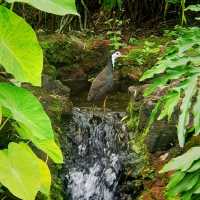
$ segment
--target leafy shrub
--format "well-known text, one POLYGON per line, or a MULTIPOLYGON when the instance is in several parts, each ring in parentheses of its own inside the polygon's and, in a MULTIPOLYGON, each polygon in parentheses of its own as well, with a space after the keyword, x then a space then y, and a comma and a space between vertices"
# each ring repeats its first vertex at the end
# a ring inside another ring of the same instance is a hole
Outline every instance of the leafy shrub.
POLYGON ((111 43, 110 45, 112 49, 116 50, 125 45, 122 43, 121 32, 122 31, 108 31, 107 34, 109 39, 111 43))
POLYGON ((151 58, 153 61, 152 57, 159 54, 160 50, 160 45, 159 45, 154 42, 146 40, 143 45, 139 44, 140 43, 136 41, 138 40, 134 40, 135 45, 136 43, 136 48, 134 48, 131 50, 130 51, 126 57, 126 60, 134 62, 132 63, 140 66, 145 64, 146 63, 150 63, 146 61, 149 59, 147 58, 151 58), (138 44, 138 48, 137 46, 138 44))
MULTIPOLYGON (((158 102, 155 108, 156 112, 160 112, 158 116, 158 121, 167 116, 169 120, 173 112, 180 102, 180 113, 178 121, 177 130, 179 145, 183 148, 187 134, 187 128, 191 128, 189 122, 193 121, 192 126, 195 135, 199 135, 200 131, 200 89, 199 85, 200 65, 200 27, 193 27, 191 28, 182 28, 182 32, 179 32, 178 38, 168 47, 166 52, 162 58, 158 61, 154 67, 144 73, 141 79, 142 80, 153 78, 153 81, 145 91, 144 95, 147 96, 151 94, 159 88, 166 88, 166 93, 158 102)), ((200 161, 199 152, 199 147, 194 147, 185 154, 172 160, 163 168, 162 172, 173 170, 177 170, 173 177, 172 176, 167 188, 166 196, 170 199, 178 196, 182 199, 190 200, 199 197, 199 159, 200 161)), ((152 123, 151 118, 150 121, 152 123)))
MULTIPOLYGON (((38 42, 35 34, 31 27, 20 17, 10 10, 0 4, 0 64, 8 73, 13 75, 14 78, 13 83, 0 83, 0 131, 9 120, 20 137, 20 142, 18 143, 10 142, 7 149, 0 150, 0 183, 6 187, 12 194, 21 199, 28 200, 35 199, 37 192, 39 191, 49 197, 51 181, 51 175, 47 163, 37 157, 29 146, 27 142, 33 142, 31 143, 44 152, 56 163, 63 163, 63 157, 60 149, 54 141, 54 133, 49 118, 43 109, 36 97, 31 94, 28 90, 20 87, 21 83, 26 82, 30 83, 34 86, 41 86, 41 76, 43 65, 43 55, 42 50, 38 42)), ((24 2, 44 11, 62 15, 69 14, 77 14, 74 0, 63 0, 62 2, 57 0, 52 1, 46 0, 44 5, 43 1, 29 1, 18 0, 18 2, 24 2)), ((15 0, 8 0, 6 1, 13 4, 15 0)))

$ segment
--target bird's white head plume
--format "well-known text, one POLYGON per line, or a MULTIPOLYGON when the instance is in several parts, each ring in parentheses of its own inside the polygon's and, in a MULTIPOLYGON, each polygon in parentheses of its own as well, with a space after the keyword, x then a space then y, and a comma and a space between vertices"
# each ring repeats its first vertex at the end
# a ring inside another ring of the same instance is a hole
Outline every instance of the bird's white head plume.
POLYGON ((114 69, 115 61, 117 58, 122 56, 122 54, 118 51, 117 51, 113 53, 112 56, 112 65, 114 69))

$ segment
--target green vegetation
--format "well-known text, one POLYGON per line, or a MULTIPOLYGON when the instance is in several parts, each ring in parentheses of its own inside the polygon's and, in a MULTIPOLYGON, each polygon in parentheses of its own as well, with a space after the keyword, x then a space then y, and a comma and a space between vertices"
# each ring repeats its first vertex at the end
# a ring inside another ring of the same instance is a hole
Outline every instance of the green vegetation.
MULTIPOLYGON (((8 188, 11 193, 17 197, 26 200, 34 199, 39 191, 49 197, 51 182, 51 177, 49 169, 46 162, 37 157, 28 144, 30 142, 40 149, 56 163, 63 163, 63 157, 60 149, 54 141, 54 133, 49 119, 38 100, 28 90, 19 87, 23 82, 30 83, 34 86, 41 86, 41 74, 43 66, 43 56, 42 51, 35 34, 31 27, 20 17, 4 6, 0 5, 0 63, 8 73, 12 74, 15 79, 9 80, 15 84, 7 83, 0 83, 0 106, 1 122, 0 131, 5 127, 6 123, 10 122, 13 127, 20 138, 20 142, 10 142, 7 148, 0 150, 0 180, 1 184, 8 188)), ((76 14, 75 3, 74 1, 54 1, 46 1, 45 5, 38 1, 34 1, 26 2, 35 7, 44 11, 62 15, 69 14, 76 14)), ((14 1, 9 0, 8 3, 12 3, 11 8, 13 8, 14 1)))
MULTIPOLYGON (((158 91, 162 91, 161 97, 157 102, 153 110, 146 129, 138 130, 141 105, 132 101, 128 106, 128 117, 124 119, 132 132, 140 134, 134 142, 129 142, 132 149, 137 153, 143 152, 144 159, 149 165, 145 140, 154 121, 166 118, 169 122, 175 113, 179 113, 177 121, 177 135, 180 148, 184 148, 192 136, 197 137, 200 133, 200 29, 198 25, 200 6, 199 1, 173 0, 158 1, 138 0, 96 0, 92 1, 86 0, 77 1, 73 0, 0 0, 0 73, 4 78, 5 82, 0 82, 0 131, 8 132, 14 136, 0 148, 0 195, 7 188, 15 197, 26 200, 34 200, 39 192, 47 198, 53 197, 63 199, 57 194, 50 195, 50 190, 52 179, 47 163, 49 158, 56 164, 63 164, 63 156, 60 148, 55 138, 55 134, 49 118, 38 100, 29 90, 25 89, 25 84, 37 87, 41 86, 42 71, 47 70, 55 79, 65 72, 76 77, 87 78, 94 75, 96 69, 102 66, 107 58, 106 48, 112 51, 120 49, 126 54, 116 67, 120 81, 124 79, 138 81, 141 74, 145 71, 140 80, 149 84, 143 95, 147 98, 158 91), (72 35, 63 36, 65 43, 59 44, 59 36, 54 38, 52 43, 46 40, 41 42, 47 59, 51 66, 43 70, 43 52, 36 35, 45 32, 66 33, 67 29, 72 35), (154 24, 158 24, 152 32, 138 27, 150 27, 154 24), (169 10, 174 15, 170 19, 169 10), (57 55, 62 46, 62 51, 57 55), (163 23, 157 23, 159 19, 163 23), (94 64, 94 60, 99 62, 94 64)), ((200 147, 194 146, 183 154, 171 160, 160 172, 164 173, 170 171, 174 171, 166 188, 166 199, 195 200, 200 198, 200 147)), ((57 179, 52 191, 60 191, 61 180, 57 179)), ((54 111, 58 111, 63 101, 56 102, 56 97, 53 107, 54 111)), ((61 114, 56 116, 61 118, 61 114)))
POLYGON ((140 41, 135 39, 134 42, 131 40, 129 42, 132 41, 134 45, 136 47, 129 51, 129 52, 126 57, 127 60, 133 63, 134 66, 142 66, 147 65, 149 66, 151 60, 155 62, 153 58, 157 57, 160 53, 162 46, 162 41, 159 40, 159 38, 149 37, 151 38, 147 38, 144 40, 140 40, 140 41))
MULTIPOLYGON (((199 36, 200 38, 200 27, 195 27, 185 28, 177 27, 176 32, 176 40, 171 43, 167 48, 166 52, 153 67, 145 72, 142 77, 141 81, 151 78, 153 78, 152 82, 143 94, 147 97, 158 89, 165 89, 165 94, 158 102, 154 110, 158 113, 160 111, 157 118, 160 120, 166 117, 170 120, 172 114, 180 103, 180 113, 177 126, 178 139, 180 147, 184 147, 187 137, 193 133, 196 137, 200 132, 200 117, 199 108, 200 102, 199 79, 200 55, 199 51, 200 43, 199 36)), ((199 188, 199 147, 192 147, 189 151, 182 155, 171 160, 160 172, 164 172, 176 170, 169 183, 167 186, 166 197, 169 199, 173 199, 178 197, 182 200, 199 199, 200 195, 199 188)), ((184 10, 190 9, 198 11, 197 6, 190 6, 184 10)), ((153 120, 150 119, 150 124, 153 123, 153 120)))

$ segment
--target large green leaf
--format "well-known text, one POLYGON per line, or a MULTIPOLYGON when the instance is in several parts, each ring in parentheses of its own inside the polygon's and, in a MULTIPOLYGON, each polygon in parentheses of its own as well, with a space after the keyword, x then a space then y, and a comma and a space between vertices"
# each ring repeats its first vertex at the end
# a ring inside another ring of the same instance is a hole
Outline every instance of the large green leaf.
POLYGON ((200 169, 200 160, 196 160, 198 161, 195 161, 191 167, 186 171, 190 172, 193 172, 200 169))
POLYGON ((199 159, 200 159, 200 147, 193 147, 184 154, 175 158, 174 158, 166 164, 160 172, 162 173, 174 170, 181 170, 182 172, 186 171, 192 166, 193 162, 199 159))
POLYGON ((63 159, 61 150, 60 149, 53 139, 45 140, 37 140, 39 139, 30 138, 30 139, 38 148, 42 150, 56 163, 63 163, 63 159))
POLYGON ((15 144, 17 143, 10 143, 7 150, 0 150, 0 182, 12 192, 16 196, 21 199, 26 200, 34 200, 37 193, 39 191, 43 192, 48 195, 51 181, 50 173, 48 168, 44 162, 39 159, 25 143, 15 144), (47 177, 42 177, 41 175, 45 175, 47 177))
POLYGON ((58 163, 62 163, 63 161, 62 153, 55 143, 54 140, 54 135, 50 120, 46 113, 44 111, 40 103, 35 96, 34 96, 28 91, 22 88, 6 83, 0 83, 0 105, 10 111, 10 117, 17 121, 18 125, 18 131, 23 138, 31 140, 36 146, 46 152, 54 161, 58 163))
POLYGON ((77 15, 76 7, 75 4, 75 0, 6 0, 7 2, 12 3, 17 2, 21 2, 26 3, 41 10, 49 13, 53 13, 59 15, 73 14, 77 15))
POLYGON ((46 113, 44 111, 40 103, 35 96, 33 96, 30 92, 25 89, 18 87, 8 83, 0 83, 0 105, 6 108, 11 112, 12 116, 12 118, 26 126, 35 137, 41 139, 50 139, 54 137, 54 136, 50 120, 46 113))
POLYGON ((15 128, 20 136, 22 137, 20 138, 27 140, 31 140, 34 144, 36 146, 43 151, 56 163, 63 163, 63 159, 61 150, 60 149, 55 142, 53 138, 51 139, 42 139, 37 138, 31 133, 29 129, 26 128, 23 124, 18 122, 18 125, 15 125, 14 123, 15 128))
POLYGON ((167 195, 170 196, 175 196, 180 193, 183 192, 191 190, 197 183, 199 179, 199 174, 197 173, 190 173, 192 174, 187 174, 182 181, 178 183, 175 187, 171 188, 167 191, 167 195))
POLYGON ((176 171, 170 178, 170 180, 167 186, 167 188, 168 190, 173 188, 181 181, 182 181, 185 176, 186 173, 181 171, 176 171))
POLYGON ((29 82, 36 86, 41 86, 41 75, 43 63, 43 57, 42 50, 37 40, 35 33, 32 29, 31 26, 26 23, 22 18, 18 16, 14 13, 6 8, 0 5, 0 63, 6 70, 6 71, 14 76, 17 81, 22 82, 29 82))
POLYGON ((40 192, 41 192, 47 196, 49 196, 50 192, 51 180, 51 176, 50 171, 46 163, 43 161, 39 159, 38 160, 38 167, 40 175, 40 184, 41 182, 40 188, 40 192))

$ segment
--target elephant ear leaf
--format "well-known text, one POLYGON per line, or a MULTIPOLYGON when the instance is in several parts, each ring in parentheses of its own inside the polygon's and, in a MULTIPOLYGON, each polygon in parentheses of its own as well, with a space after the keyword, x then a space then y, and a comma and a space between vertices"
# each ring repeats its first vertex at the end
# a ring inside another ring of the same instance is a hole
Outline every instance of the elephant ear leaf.
POLYGON ((17 197, 24 200, 34 200, 38 191, 40 191, 48 196, 49 194, 49 190, 51 182, 51 178, 49 170, 47 165, 35 155, 27 144, 23 143, 9 143, 8 149, 0 150, 0 183, 7 187, 9 191, 17 197))
POLYGON ((44 111, 40 103, 35 96, 33 96, 30 92, 23 88, 18 87, 7 83, 0 83, 0 106, 2 106, 6 112, 5 111, 5 115, 8 116, 16 121, 16 125, 17 131, 23 139, 31 140, 36 146, 48 154, 52 158, 54 162, 59 163, 63 163, 63 157, 59 147, 56 144, 54 140, 54 134, 49 117, 47 115, 44 111))
POLYGON ((43 64, 43 55, 42 50, 37 40, 36 35, 30 25, 25 22, 23 18, 20 17, 13 12, 2 6, 0 6, 0 63, 5 69, 9 73, 13 75, 17 82, 28 82, 36 86, 41 86, 41 75, 43 64))
POLYGON ((77 11, 76 10, 75 0, 5 0, 10 3, 19 2, 26 3, 38 9, 46 12, 55 14, 59 15, 63 15, 70 14, 78 15, 77 11))

